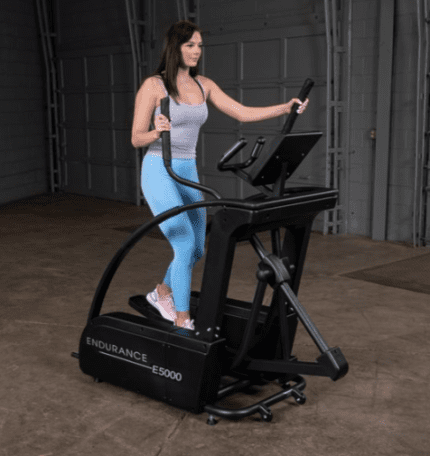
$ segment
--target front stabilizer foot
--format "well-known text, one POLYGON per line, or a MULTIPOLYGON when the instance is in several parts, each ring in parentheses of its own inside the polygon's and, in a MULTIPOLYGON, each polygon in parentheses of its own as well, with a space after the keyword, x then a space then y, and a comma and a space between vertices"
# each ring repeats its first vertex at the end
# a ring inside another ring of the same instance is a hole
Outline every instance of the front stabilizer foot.
POLYGON ((335 381, 343 377, 347 374, 349 368, 348 363, 342 352, 339 347, 335 347, 329 349, 323 353, 317 358, 317 362, 323 365, 326 369, 329 377, 334 381, 335 381))

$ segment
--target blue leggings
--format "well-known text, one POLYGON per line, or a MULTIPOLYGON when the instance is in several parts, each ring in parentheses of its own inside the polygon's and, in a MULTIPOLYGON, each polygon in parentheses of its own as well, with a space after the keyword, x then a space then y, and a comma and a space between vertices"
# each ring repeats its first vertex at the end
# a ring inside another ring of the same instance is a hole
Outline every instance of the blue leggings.
MULTIPOLYGON (((159 225, 164 234, 173 248, 174 256, 163 282, 173 290, 173 297, 177 311, 188 311, 190 306, 191 282, 192 270, 195 264, 200 260, 204 253, 206 226, 206 208, 200 208, 184 212, 167 220, 159 225)), ((182 206, 204 200, 202 192, 178 183, 172 179, 166 171, 162 157, 146 154, 143 160, 141 179, 141 187, 146 200, 154 216, 177 206, 182 206)), ((172 169, 178 176, 194 182, 199 183, 195 159, 172 159, 172 169)))

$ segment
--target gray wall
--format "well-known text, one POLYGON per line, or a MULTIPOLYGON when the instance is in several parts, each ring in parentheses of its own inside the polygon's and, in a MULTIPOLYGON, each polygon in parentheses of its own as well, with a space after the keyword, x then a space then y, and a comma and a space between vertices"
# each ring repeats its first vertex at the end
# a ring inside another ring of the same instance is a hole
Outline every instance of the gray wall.
MULTIPOLYGON (((352 107, 350 168, 350 215, 349 232, 361 235, 371 236, 372 224, 372 206, 374 182, 378 177, 374 175, 375 142, 370 137, 371 130, 376 127, 377 89, 378 80, 379 12, 379 3, 372 0, 362 1, 354 0, 353 4, 352 83, 352 107)), ((396 7, 392 97, 391 144, 389 162, 389 184, 387 218, 387 240, 410 241, 412 237, 412 212, 413 202, 416 92, 417 32, 416 1, 398 0, 396 7)))
POLYGON ((0 204, 20 199, 48 191, 48 162, 46 142, 43 75, 44 71, 33 0, 2 0, 0 4, 0 204))
MULTIPOLYGON (((0 12, 0 204, 48 191, 47 160, 47 147, 45 137, 44 112, 43 68, 33 0, 1 0, 0 12)), ((94 58, 93 64, 101 55, 109 56, 108 61, 127 62, 122 65, 122 82, 113 88, 109 79, 104 87, 92 87, 93 93, 99 91, 124 100, 122 121, 90 124, 93 129, 118 131, 116 136, 124 161, 131 160, 129 164, 115 164, 109 155, 110 165, 122 167, 123 171, 117 171, 118 187, 123 188, 128 184, 127 194, 133 195, 134 152, 128 143, 132 112, 131 64, 124 2, 91 0, 84 1, 56 0, 55 4, 60 6, 60 51, 65 58, 74 59, 94 58)), ((374 182, 374 167, 375 143, 370 137, 371 130, 376 127, 378 67, 378 50, 379 2, 372 0, 353 0, 353 25, 352 110, 349 182, 350 193, 349 232, 370 237, 372 226, 372 205, 374 182)), ((398 0, 395 23, 396 29, 392 102, 392 124, 388 208, 388 240, 412 241, 412 211, 414 176, 415 109, 416 83, 416 53, 417 43, 415 1, 398 0)), ((291 26, 311 16, 315 22, 323 22, 323 1, 302 1, 299 8, 296 1, 273 0, 269 1, 240 0, 218 1, 202 0, 204 20, 201 24, 208 29, 218 28, 219 33, 230 33, 274 27, 291 26)), ((166 29, 176 18, 176 2, 164 0, 157 3, 155 46, 151 56, 151 73, 158 62, 162 46, 161 39, 166 29)), ((127 195, 117 193, 112 185, 110 190, 102 189, 106 197, 127 200, 127 195)), ((94 194, 102 195, 93 181, 94 194)), ((81 178, 88 182, 88 174, 82 174, 81 178)), ((84 135, 83 141, 88 141, 88 135, 84 135)))

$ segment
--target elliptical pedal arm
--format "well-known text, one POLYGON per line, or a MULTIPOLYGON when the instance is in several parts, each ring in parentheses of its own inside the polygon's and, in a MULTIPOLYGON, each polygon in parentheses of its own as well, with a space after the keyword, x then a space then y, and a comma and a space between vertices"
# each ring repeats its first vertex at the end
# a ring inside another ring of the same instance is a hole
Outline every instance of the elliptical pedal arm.
POLYGON ((300 302, 288 283, 289 274, 281 259, 274 255, 267 252, 258 237, 254 234, 251 238, 251 243, 262 261, 272 270, 275 277, 277 287, 281 289, 289 303, 296 313, 306 330, 317 346, 322 355, 317 359, 318 363, 324 366, 331 375, 332 380, 336 380, 346 375, 348 369, 348 365, 344 356, 339 347, 330 348, 326 342, 304 307, 300 302))
POLYGON ((330 349, 327 343, 326 343, 321 334, 303 306, 298 300, 295 294, 287 282, 289 274, 281 260, 276 256, 267 252, 260 240, 256 235, 252 235, 251 239, 251 243, 260 258, 265 264, 269 266, 275 275, 275 279, 278 287, 282 290, 290 304, 296 312, 299 318, 314 341, 321 353, 325 352, 330 349))

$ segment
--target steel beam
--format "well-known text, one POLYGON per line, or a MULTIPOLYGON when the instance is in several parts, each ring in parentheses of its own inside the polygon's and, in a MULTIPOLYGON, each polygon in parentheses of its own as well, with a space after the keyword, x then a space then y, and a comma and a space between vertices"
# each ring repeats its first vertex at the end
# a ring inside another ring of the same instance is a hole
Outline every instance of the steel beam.
POLYGON ((394 23, 395 0, 381 0, 379 35, 379 57, 378 80, 377 117, 376 148, 374 183, 373 207, 372 222, 372 240, 386 240, 388 197, 388 183, 391 129, 391 102, 393 59, 394 23))

